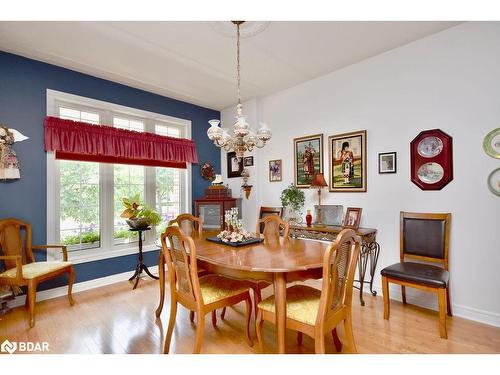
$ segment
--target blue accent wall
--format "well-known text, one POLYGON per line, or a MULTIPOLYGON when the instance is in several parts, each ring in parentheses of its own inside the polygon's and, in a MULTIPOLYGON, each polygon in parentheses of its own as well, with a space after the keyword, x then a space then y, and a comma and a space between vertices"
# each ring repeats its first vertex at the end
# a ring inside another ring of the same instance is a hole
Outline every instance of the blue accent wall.
MULTIPOLYGON (((196 144, 200 163, 207 161, 213 164, 220 174, 220 151, 207 139, 206 132, 209 119, 220 119, 220 112, 155 94, 53 65, 0 51, 0 123, 18 130, 31 139, 13 145, 21 166, 21 180, 6 182, 0 181, 0 218, 15 217, 31 223, 33 228, 33 244, 45 244, 47 227, 46 218, 46 179, 46 155, 44 149, 44 129, 43 124, 46 113, 46 90, 51 89, 179 118, 192 120, 192 138, 196 144)), ((75 265, 76 282, 80 282, 133 270, 136 263, 136 254, 75 265)), ((209 183, 200 176, 199 165, 192 165, 192 185, 193 199, 202 196, 209 183)), ((157 252, 145 253, 145 262, 151 265, 157 262, 157 252)), ((49 282, 41 285, 40 290, 65 284, 65 280, 59 280, 55 283, 49 282)))

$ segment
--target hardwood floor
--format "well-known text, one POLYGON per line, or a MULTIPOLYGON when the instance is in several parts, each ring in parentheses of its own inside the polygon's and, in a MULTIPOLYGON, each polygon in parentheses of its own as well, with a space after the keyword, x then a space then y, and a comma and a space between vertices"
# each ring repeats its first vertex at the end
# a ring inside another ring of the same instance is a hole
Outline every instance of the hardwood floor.
MULTIPOLYGON (((0 344, 6 338, 12 341, 48 341, 50 346, 50 353, 161 353, 169 314, 169 298, 167 298, 160 320, 155 320, 155 310, 158 302, 159 288, 156 281, 144 278, 135 291, 127 281, 75 294, 76 304, 71 308, 66 298, 62 297, 37 303, 36 326, 29 330, 27 310, 20 306, 8 314, 0 317, 0 344)), ((448 341, 439 337, 437 312, 410 305, 404 306, 399 302, 391 301, 391 316, 389 321, 383 320, 383 302, 381 298, 366 294, 366 307, 361 307, 356 297, 353 309, 353 326, 358 353, 500 353, 500 329, 457 317, 448 318, 448 341)), ((218 320, 217 329, 213 328, 208 317, 201 353, 229 353, 233 354, 259 353, 258 344, 251 348, 246 343, 244 329, 244 303, 234 309, 228 308, 225 321, 218 320)), ((193 349, 196 325, 189 321, 189 311, 179 307, 171 345, 171 353, 191 353, 193 349)), ((286 343, 287 353, 314 353, 314 341, 305 336, 301 346, 297 345, 295 332, 287 331, 286 343)), ((276 349, 274 326, 264 322, 264 334, 267 353, 274 353, 276 349)), ((335 353, 333 343, 326 339, 326 353, 335 353)), ((264 297, 272 293, 272 288, 266 288, 263 292, 264 297)), ((340 339, 344 338, 343 328, 339 327, 338 331, 340 339)))

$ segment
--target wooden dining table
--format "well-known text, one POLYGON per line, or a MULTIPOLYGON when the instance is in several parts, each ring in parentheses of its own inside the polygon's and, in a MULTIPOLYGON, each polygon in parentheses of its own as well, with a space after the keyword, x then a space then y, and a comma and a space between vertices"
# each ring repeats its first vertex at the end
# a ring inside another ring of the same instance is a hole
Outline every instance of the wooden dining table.
POLYGON ((323 256, 329 244, 305 239, 274 237, 265 237, 263 242, 239 247, 234 247, 227 245, 208 241, 206 237, 213 237, 218 232, 205 232, 201 235, 193 238, 196 248, 196 255, 199 266, 209 272, 225 276, 230 278, 260 282, 267 282, 274 285, 275 300, 277 348, 279 353, 285 353, 286 309, 286 285, 290 282, 311 279, 318 279, 322 277, 323 256))

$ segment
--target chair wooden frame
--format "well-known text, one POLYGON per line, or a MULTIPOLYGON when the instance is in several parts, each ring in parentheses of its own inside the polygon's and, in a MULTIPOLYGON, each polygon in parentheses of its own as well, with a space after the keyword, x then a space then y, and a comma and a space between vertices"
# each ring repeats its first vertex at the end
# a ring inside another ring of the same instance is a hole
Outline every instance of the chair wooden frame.
MULTIPOLYGON (((258 220, 256 226, 256 235, 260 237, 261 233, 260 232, 261 225, 265 226, 261 234, 265 236, 271 235, 274 233, 269 233, 269 230, 266 231, 272 224, 277 225, 279 229, 283 228, 283 237, 288 239, 289 235, 289 223, 285 221, 280 217, 276 215, 270 215, 258 220)), ((280 234, 279 232, 275 233, 276 234, 280 234)))
POLYGON ((246 337, 249 345, 253 347, 253 343, 250 333, 250 324, 252 308, 252 304, 249 289, 244 292, 221 299, 209 304, 205 304, 203 300, 199 279, 196 256, 196 248, 193 239, 189 236, 184 235, 178 227, 170 226, 161 236, 162 249, 161 255, 167 264, 169 277, 171 301, 170 308, 170 318, 164 346, 164 353, 168 353, 175 322, 177 310, 177 304, 179 303, 191 311, 195 311, 199 318, 196 330, 196 337, 193 352, 195 354, 200 353, 205 325, 205 315, 223 307, 234 305, 245 300, 246 308, 246 337), (183 262, 188 265, 189 292, 181 291, 177 285, 177 269, 176 262, 172 256, 167 241, 171 244, 174 243, 172 237, 176 237, 182 252, 183 262), (189 248, 189 255, 186 248, 189 248))
POLYGON ((67 263, 68 259, 67 248, 63 245, 43 245, 33 246, 31 242, 32 236, 32 229, 29 223, 13 218, 0 220, 0 236, 1 238, 3 229, 8 226, 13 226, 18 229, 22 240, 21 232, 24 228, 25 233, 24 244, 24 249, 20 249, 25 254, 11 255, 4 255, 0 256, 0 261, 4 261, 8 270, 14 261, 15 262, 16 272, 16 278, 4 277, 0 277, 0 284, 4 284, 18 287, 27 286, 28 290, 25 305, 29 309, 30 315, 30 319, 29 324, 31 328, 35 325, 35 315, 36 293, 37 285, 46 280, 55 278, 65 273, 69 274, 68 291, 68 298, 70 305, 74 305, 75 302, 72 296, 72 289, 75 276, 72 264, 68 262, 67 266, 31 279, 27 279, 23 278, 22 265, 36 262, 33 254, 33 250, 39 250, 60 249, 63 255, 63 261, 67 263))
POLYGON ((282 218, 283 212, 283 207, 269 207, 261 206, 260 209, 259 215, 259 219, 261 219, 263 218, 263 214, 266 213, 274 214, 282 218))
MULTIPOLYGON (((315 353, 320 354, 325 353, 325 344, 324 337, 326 333, 331 333, 337 351, 341 351, 342 345, 336 331, 336 327, 343 321, 348 345, 352 353, 357 353, 352 327, 352 316, 351 312, 352 300, 352 295, 354 276, 361 247, 361 240, 352 229, 344 229, 339 234, 335 242, 330 245, 326 251, 323 260, 323 279, 319 307, 316 319, 315 325, 311 325, 286 317, 286 328, 298 331, 297 338, 299 345, 302 343, 303 333, 313 338, 315 342, 315 353), (336 254, 338 249, 346 243, 349 243, 351 253, 346 276, 345 286, 341 302, 332 309, 332 296, 335 288, 332 284, 332 258, 336 254)), ((263 322, 267 321, 275 324, 276 320, 275 313, 258 308, 256 323, 257 336, 261 352, 264 352, 263 329, 263 322)))
MULTIPOLYGON (((407 259, 414 259, 420 261, 436 263, 442 266, 447 272, 449 269, 449 249, 450 235, 451 213, 420 213, 400 212, 400 262, 404 262, 407 259), (408 219, 437 220, 445 220, 444 258, 439 258, 429 257, 406 253, 404 247, 404 220, 408 219)), ((446 314, 451 317, 452 313, 450 298, 450 292, 449 281, 446 288, 434 287, 413 282, 382 276, 382 283, 384 303, 384 319, 389 319, 390 313, 390 304, 389 283, 393 283, 401 286, 403 304, 407 304, 406 295, 406 287, 411 287, 437 294, 439 310, 439 325, 440 337, 446 339, 447 337, 446 318, 446 314)))
MULTIPOLYGON (((203 224, 201 219, 193 215, 188 213, 178 215, 175 219, 173 219, 168 222, 168 226, 173 226, 171 225, 177 224, 182 230, 183 226, 183 222, 189 221, 191 224, 193 230, 198 232, 199 235, 201 235, 203 231, 203 224)), ((185 234, 189 235, 191 234, 187 233, 185 234)))

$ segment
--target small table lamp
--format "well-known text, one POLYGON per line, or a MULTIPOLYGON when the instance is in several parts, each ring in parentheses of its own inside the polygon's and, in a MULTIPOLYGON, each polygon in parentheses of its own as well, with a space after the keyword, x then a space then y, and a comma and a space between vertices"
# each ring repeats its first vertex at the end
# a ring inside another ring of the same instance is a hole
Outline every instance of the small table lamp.
POLYGON ((318 215, 316 225, 321 226, 325 226, 322 222, 321 205, 321 190, 328 185, 325 180, 323 173, 316 173, 311 183, 310 187, 313 188, 317 188, 318 190, 318 215))

